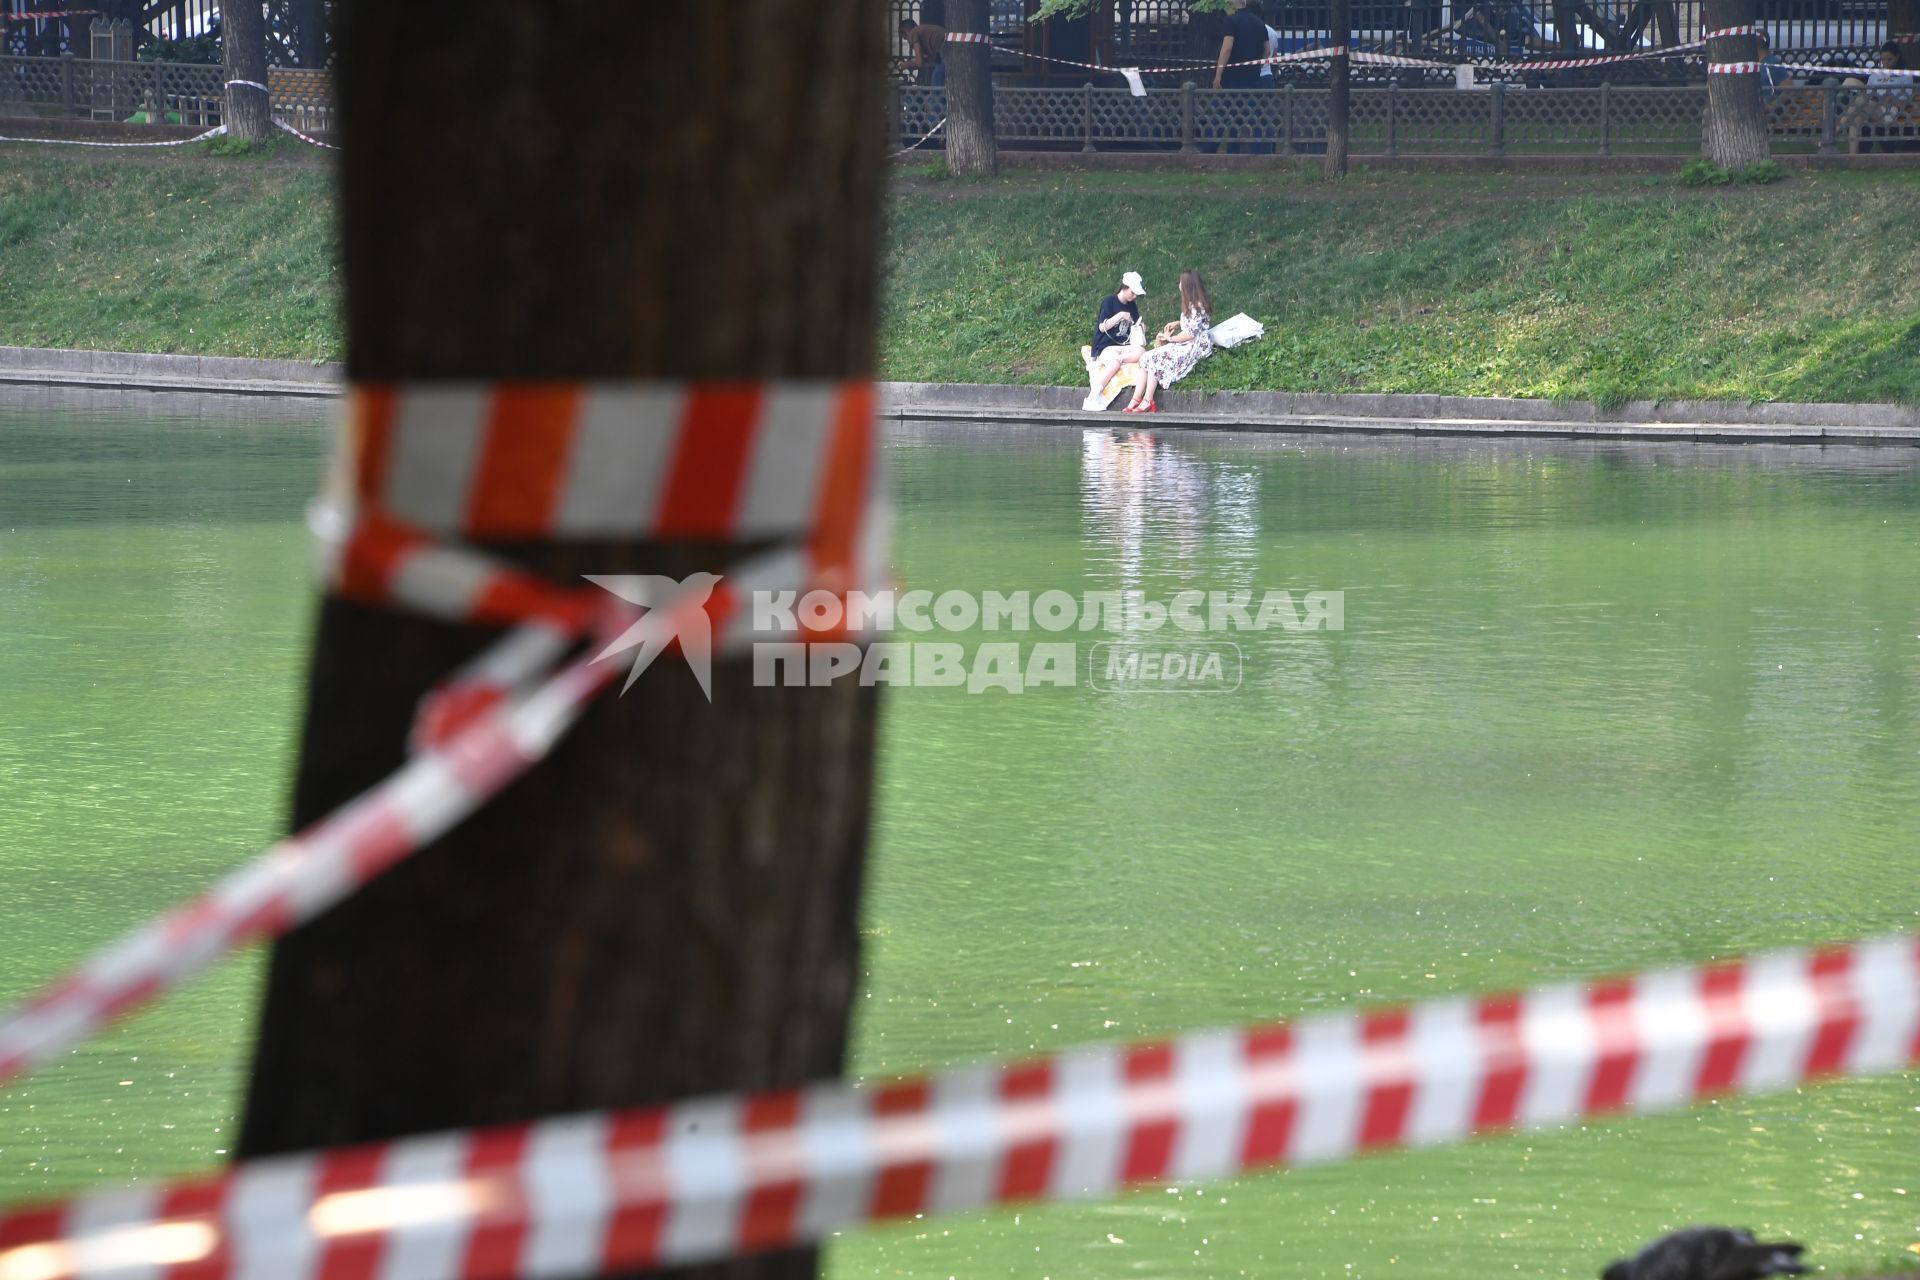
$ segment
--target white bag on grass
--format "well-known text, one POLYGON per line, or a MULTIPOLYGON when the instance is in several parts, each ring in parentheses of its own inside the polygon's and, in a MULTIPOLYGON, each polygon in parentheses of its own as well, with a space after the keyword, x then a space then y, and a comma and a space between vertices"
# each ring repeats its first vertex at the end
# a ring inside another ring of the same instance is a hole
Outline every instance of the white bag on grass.
POLYGON ((1238 313, 1227 320, 1211 326, 1210 337, 1215 346, 1231 348, 1264 335, 1264 325, 1244 313, 1238 313))

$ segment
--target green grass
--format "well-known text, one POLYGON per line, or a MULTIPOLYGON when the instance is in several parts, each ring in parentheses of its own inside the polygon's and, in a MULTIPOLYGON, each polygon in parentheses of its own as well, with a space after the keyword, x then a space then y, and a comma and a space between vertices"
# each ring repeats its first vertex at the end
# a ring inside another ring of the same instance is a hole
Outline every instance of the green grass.
POLYGON ((1294 175, 1010 175, 979 183, 917 177, 893 198, 882 374, 898 380, 1075 384, 1082 379, 1077 353, 1098 301, 1125 268, 1141 270, 1152 290, 1142 313, 1150 331, 1174 316, 1177 271, 1192 265, 1206 278, 1219 318, 1244 310, 1268 325, 1266 339, 1209 360, 1185 385, 1200 388, 1453 393, 1600 400, 1707 398, 1743 401, 1920 401, 1920 240, 1912 232, 1920 173, 1797 175, 1784 182, 1693 190, 1668 177, 1360 176, 1329 182, 1310 172, 1294 175))
POLYGON ((202 146, 161 153, 78 152, 20 145, 0 149, 0 343, 9 345, 315 359, 337 357, 341 347, 332 188, 329 172, 281 146, 242 156, 207 155, 202 146))
MULTIPOLYGON (((1077 352, 1099 298, 1128 267, 1148 276, 1150 329, 1174 315, 1173 278, 1189 264, 1203 271, 1222 317, 1244 310, 1268 324, 1267 339, 1206 362, 1187 387, 1514 395, 1617 403, 1634 398, 1920 402, 1920 240, 1911 233, 1920 173, 1796 175, 1784 181, 1689 189, 1667 176, 1544 177, 1407 174, 1324 180, 1311 167, 1292 174, 1011 174, 981 183, 945 179, 936 159, 905 174, 891 199, 880 372, 897 380, 1077 384, 1077 352)), ((331 177, 304 149, 274 148, 263 154, 72 152, 18 146, 0 148, 0 344, 322 359, 342 354, 331 177)))

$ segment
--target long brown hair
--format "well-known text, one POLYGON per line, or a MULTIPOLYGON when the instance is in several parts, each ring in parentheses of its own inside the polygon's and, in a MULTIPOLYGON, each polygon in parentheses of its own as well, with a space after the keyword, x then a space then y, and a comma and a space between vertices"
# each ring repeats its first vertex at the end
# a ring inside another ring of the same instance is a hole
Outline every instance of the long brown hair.
POLYGON ((1197 311, 1211 316, 1211 303, 1197 270, 1187 269, 1179 277, 1178 285, 1183 315, 1197 311))

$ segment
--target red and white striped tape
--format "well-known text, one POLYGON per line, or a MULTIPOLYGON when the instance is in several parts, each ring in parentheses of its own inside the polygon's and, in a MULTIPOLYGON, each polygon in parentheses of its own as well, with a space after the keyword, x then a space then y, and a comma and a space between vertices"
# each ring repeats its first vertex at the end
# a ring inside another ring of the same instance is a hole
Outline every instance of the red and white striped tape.
POLYGON ((96 9, 69 9, 65 10, 9 12, 0 14, 0 21, 11 22, 26 22, 86 16, 96 16, 100 11, 96 9))
POLYGON ((1825 64, 1773 61, 1769 65, 1789 70, 1818 74, 1833 75, 1863 79, 1868 76, 1909 79, 1920 76, 1920 69, 1840 66, 1825 64))
POLYGON ((429 694, 415 719, 412 759, 393 777, 219 883, 203 897, 103 950, 0 1020, 0 1084, 77 1043, 110 1021, 202 971, 228 949, 308 920, 445 832, 539 760, 621 666, 597 660, 646 642, 686 636, 685 610, 706 612, 702 633, 735 650, 752 638, 751 593, 818 588, 843 593, 880 584, 886 538, 869 389, 863 385, 750 387, 506 386, 356 388, 351 394, 345 443, 329 498, 315 506, 314 524, 327 582, 343 598, 512 631, 429 694), (474 549, 448 545, 389 514, 391 501, 450 530, 502 537, 630 531, 742 541, 778 534, 775 548, 749 556, 712 587, 649 602, 645 616, 595 586, 559 587, 474 549), (593 628, 608 646, 542 678, 593 628))
POLYGON ((1472 64, 1491 71, 1524 72, 1583 69, 1627 62, 1674 57, 1688 58, 1697 56, 1704 47, 1704 39, 1678 45, 1629 53, 1574 59, 1511 62, 1491 61, 1474 61, 1472 64))
POLYGON ((190 138, 161 141, 142 141, 112 142, 86 141, 73 139, 0 136, 0 143, 18 143, 96 148, 155 148, 178 147, 205 141, 227 133, 227 127, 222 124, 190 138))
POLYGON ((314 147, 329 150, 342 150, 338 145, 326 142, 307 134, 276 117, 273 121, 274 125, 285 132, 314 147))
POLYGON ((350 392, 348 412, 354 467, 345 480, 357 505, 434 534, 486 539, 643 537, 746 540, 807 534, 826 521, 844 521, 843 505, 861 501, 874 450, 872 390, 866 382, 791 382, 766 384, 542 383, 449 384, 358 384, 350 392))
POLYGON ((1920 937, 1905 935, 1838 948, 1765 954, 1743 962, 1495 997, 1434 1000, 1399 1010, 1313 1017, 1291 1025, 1197 1033, 1161 1043, 1084 1047, 1041 1061, 966 1068, 873 1088, 830 1084, 768 1094, 712 1097, 632 1112, 596 1114, 243 1164, 223 1176, 144 1190, 100 1193, 0 1218, 0 1275, 12 1280, 222 1278, 444 1280, 566 1276, 693 1263, 817 1241, 841 1226, 1023 1201, 1104 1198, 1134 1184, 1202 1180, 1613 1114, 1656 1112, 1721 1094, 1769 1092, 1819 1078, 1896 1070, 1920 1060, 1920 937))
POLYGON ((1742 24, 1719 29, 1704 31, 1700 37, 1702 41, 1731 37, 1744 36, 1751 36, 1760 34, 1760 28, 1753 24, 1742 24))
MULTIPOLYGON (((1460 57, 1449 60, 1348 49, 1344 46, 1332 46, 1228 63, 1229 68, 1269 66, 1329 59, 1345 53, 1356 63, 1450 70, 1460 65, 1471 65, 1493 72, 1532 72, 1590 68, 1632 61, 1673 57, 1696 57, 1704 46, 1704 38, 1690 43, 1630 53, 1545 61, 1508 61, 1460 57)), ((1041 61, 1111 74, 1159 75, 1215 69, 1212 63, 1187 63, 1145 68, 1134 67, 1120 68, 1030 53, 1021 56, 1041 61)))
POLYGON ((1742 62, 1708 62, 1706 69, 1709 74, 1758 74, 1764 64, 1757 61, 1746 61, 1742 62))
POLYGON ((971 43, 991 45, 993 41, 989 35, 981 33, 964 33, 948 31, 944 38, 946 42, 955 43, 971 43))
POLYGON ((261 937, 278 935, 327 909, 463 820, 499 789, 543 758, 591 698, 618 674, 618 668, 581 658, 517 701, 467 723, 433 750, 417 755, 387 780, 309 828, 277 844, 199 898, 103 949, 38 995, 0 1017, 0 1084, 84 1040, 110 1022, 203 971, 228 950, 261 937))

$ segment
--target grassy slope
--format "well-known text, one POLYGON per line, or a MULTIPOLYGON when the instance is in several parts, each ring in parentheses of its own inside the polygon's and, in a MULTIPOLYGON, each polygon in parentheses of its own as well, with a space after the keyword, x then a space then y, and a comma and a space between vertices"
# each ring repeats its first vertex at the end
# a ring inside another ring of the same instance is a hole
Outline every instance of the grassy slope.
MULTIPOLYGON (((1011 175, 986 184, 909 180, 891 202, 883 375, 910 380, 1075 383, 1081 374, 1075 351, 1099 297, 1123 268, 1139 268, 1155 288, 1145 311, 1154 328, 1173 313, 1173 275, 1189 263, 1204 270, 1222 315, 1244 309, 1270 325, 1267 340, 1208 362, 1188 386, 1456 392, 1615 400, 1632 397, 1920 401, 1920 237, 1913 229, 1920 174, 1799 176, 1773 187, 1691 191, 1659 178, 1356 177, 1336 184, 1299 176, 1011 175)), ((331 182, 304 150, 237 160, 195 154, 74 151, 0 146, 0 343, 321 359, 341 354, 331 182)))
POLYGON ((1635 397, 1920 402, 1920 235, 1915 232, 1920 174, 1797 176, 1771 187, 1686 190, 1663 178, 1355 177, 1336 183, 1298 177, 1225 178, 1009 175, 984 185, 921 178, 894 199, 884 374, 902 380, 1061 383, 1080 381, 1077 347, 1099 298, 1126 267, 1141 270, 1153 292, 1143 313, 1151 331, 1178 310, 1172 288, 1179 268, 1200 268, 1221 317, 1245 310, 1269 326, 1266 340, 1208 361, 1190 387, 1427 392, 1616 400, 1635 397))
POLYGON ((0 150, 0 344, 311 359, 335 356, 340 348, 331 178, 325 169, 287 157, 224 159, 173 152, 157 155, 14 146, 0 150))

